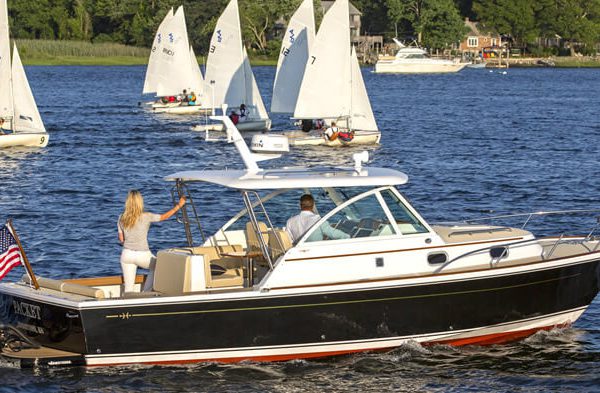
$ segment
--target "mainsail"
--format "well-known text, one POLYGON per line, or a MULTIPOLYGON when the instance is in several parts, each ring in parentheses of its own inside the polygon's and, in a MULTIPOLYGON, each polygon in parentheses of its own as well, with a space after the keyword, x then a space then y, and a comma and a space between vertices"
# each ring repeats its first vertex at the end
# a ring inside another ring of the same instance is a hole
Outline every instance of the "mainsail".
POLYGON ((155 36, 149 59, 146 74, 143 90, 143 94, 154 93, 157 91, 158 80, 159 74, 158 75, 159 58, 162 51, 164 42, 167 37, 167 29, 171 20, 173 17, 173 8, 171 8, 159 26, 155 36))
POLYGON ((349 7, 348 0, 337 0, 325 15, 310 52, 293 117, 300 119, 347 119, 348 126, 353 129, 370 130, 376 131, 377 129, 356 55, 350 44, 349 7))
MULTIPOLYGON (((13 116, 11 69, 9 32, 7 4, 6 0, 0 0, 0 84, 1 88, 0 95, 0 118, 9 118, 13 116)), ((6 121, 4 125, 8 126, 9 125, 6 121)))
POLYGON ((40 115, 22 64, 16 45, 13 50, 12 73, 13 92, 14 114, 14 126, 13 130, 16 132, 46 132, 45 128, 40 115))
POLYGON ((162 50, 159 55, 157 88, 156 92, 157 96, 166 96, 179 94, 184 90, 190 90, 192 82, 195 77, 195 72, 190 65, 191 63, 188 37, 183 7, 184 6, 180 6, 168 24, 166 37, 165 37, 162 50))
POLYGON ((212 102, 212 107, 217 108, 225 104, 231 107, 238 107, 243 103, 251 109, 251 117, 256 118, 253 114, 257 113, 261 119, 267 119, 268 117, 249 62, 246 50, 242 42, 241 30, 237 0, 231 0, 218 20, 210 43, 206 66, 205 81, 206 87, 206 99, 212 102))
POLYGON ((315 34, 315 25, 313 4, 313 0, 304 0, 290 20, 282 42, 273 89, 273 94, 271 104, 271 112, 278 113, 293 113, 295 108, 306 65, 309 55, 309 50, 314 40, 315 34))
POLYGON ((172 8, 160 24, 156 34, 149 60, 144 86, 143 93, 155 93, 160 97, 181 94, 183 90, 194 91, 198 96, 202 95, 203 85, 198 79, 201 75, 197 61, 189 44, 188 36, 183 6, 180 6, 174 14, 172 8))

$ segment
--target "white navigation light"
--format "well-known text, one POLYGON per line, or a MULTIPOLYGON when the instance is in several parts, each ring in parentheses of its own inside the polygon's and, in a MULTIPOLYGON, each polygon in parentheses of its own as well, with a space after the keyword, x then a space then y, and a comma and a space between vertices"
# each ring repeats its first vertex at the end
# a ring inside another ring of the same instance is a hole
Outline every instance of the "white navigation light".
POLYGON ((359 172, 362 168, 362 163, 366 164, 369 160, 369 156, 368 151, 364 151, 360 153, 356 153, 352 156, 355 162, 355 169, 359 172))

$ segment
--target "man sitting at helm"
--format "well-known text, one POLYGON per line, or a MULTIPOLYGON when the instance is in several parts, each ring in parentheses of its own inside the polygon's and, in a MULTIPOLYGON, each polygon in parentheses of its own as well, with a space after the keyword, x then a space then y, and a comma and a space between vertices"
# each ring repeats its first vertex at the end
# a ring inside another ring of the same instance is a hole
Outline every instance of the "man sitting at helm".
MULTIPOLYGON (((295 243, 314 225, 321 219, 320 215, 314 213, 315 202, 311 194, 303 194, 300 199, 300 205, 301 211, 299 214, 292 217, 286 222, 286 231, 288 232, 293 243, 295 243)), ((344 232, 332 227, 326 222, 318 228, 316 232, 318 232, 316 240, 324 240, 325 236, 329 239, 340 239, 349 238, 350 236, 344 232)), ((313 238, 315 234, 310 236, 313 238)))

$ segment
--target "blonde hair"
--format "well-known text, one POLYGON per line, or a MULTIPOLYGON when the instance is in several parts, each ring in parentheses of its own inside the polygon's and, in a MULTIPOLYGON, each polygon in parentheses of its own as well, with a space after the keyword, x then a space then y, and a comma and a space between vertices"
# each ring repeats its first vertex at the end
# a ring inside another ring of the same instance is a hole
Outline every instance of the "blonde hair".
POLYGON ((120 220, 124 228, 127 229, 132 228, 136 223, 144 211, 144 203, 143 198, 141 194, 138 190, 130 190, 127 196, 125 203, 125 208, 120 220))

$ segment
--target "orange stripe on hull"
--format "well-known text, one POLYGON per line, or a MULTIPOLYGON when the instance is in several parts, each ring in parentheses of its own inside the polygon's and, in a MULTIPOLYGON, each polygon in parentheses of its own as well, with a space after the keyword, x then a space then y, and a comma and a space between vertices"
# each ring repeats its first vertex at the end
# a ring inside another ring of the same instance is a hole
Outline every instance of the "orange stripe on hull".
MULTIPOLYGON (((228 363, 237 363, 243 361, 270 362, 285 361, 301 359, 310 359, 321 358, 344 355, 363 352, 377 352, 389 350, 396 346, 381 348, 373 348, 307 353, 294 353, 278 355, 251 356, 224 358, 213 358, 197 360, 152 361, 148 362, 143 362, 144 364, 161 365, 183 364, 207 362, 228 363)), ((477 345, 489 345, 500 344, 518 340, 524 338, 542 330, 547 331, 557 328, 563 328, 571 325, 568 323, 563 324, 510 332, 492 334, 466 338, 423 342, 421 344, 426 346, 430 345, 443 344, 454 346, 477 345)), ((126 365, 131 363, 109 363, 111 364, 93 365, 91 366, 113 366, 126 365)))
POLYGON ((510 332, 492 334, 467 338, 443 340, 425 343, 426 345, 437 344, 445 344, 453 346, 478 345, 488 345, 501 344, 522 339, 542 330, 547 331, 557 328, 562 328, 567 327, 571 324, 561 324, 559 325, 555 325, 544 327, 530 329, 510 332))

